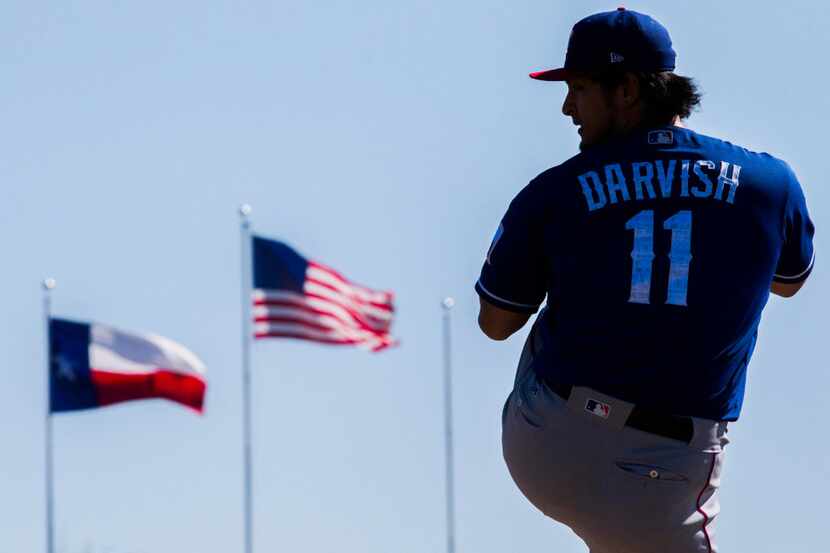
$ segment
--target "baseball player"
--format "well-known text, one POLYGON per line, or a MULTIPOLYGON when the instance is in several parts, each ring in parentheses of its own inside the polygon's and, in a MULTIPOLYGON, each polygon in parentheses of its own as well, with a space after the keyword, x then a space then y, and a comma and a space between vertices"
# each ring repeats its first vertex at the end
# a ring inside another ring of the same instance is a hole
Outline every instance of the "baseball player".
POLYGON ((718 491, 728 424, 740 415, 748 363, 755 345, 759 321, 770 292, 788 298, 799 290, 813 268, 813 227, 798 179, 785 162, 682 127, 680 123, 701 101, 694 81, 674 73, 676 55, 666 28, 647 15, 623 9, 587 17, 573 26, 563 68, 530 74, 535 79, 568 83, 562 112, 578 127, 581 153, 533 179, 511 202, 494 238, 476 286, 480 299, 479 326, 488 337, 502 341, 522 327, 547 299, 529 334, 503 414, 503 452, 509 471, 522 493, 543 513, 570 527, 594 553, 687 553, 716 551, 713 522, 719 511, 718 491))

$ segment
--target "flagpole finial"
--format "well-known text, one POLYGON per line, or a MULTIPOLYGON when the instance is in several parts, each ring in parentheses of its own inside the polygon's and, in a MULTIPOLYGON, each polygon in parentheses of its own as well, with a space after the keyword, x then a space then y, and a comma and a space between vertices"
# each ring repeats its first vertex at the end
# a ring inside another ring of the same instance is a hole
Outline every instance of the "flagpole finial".
POLYGON ((51 290, 55 288, 57 283, 55 279, 53 278, 47 278, 42 281, 42 286, 44 290, 51 290))
POLYGON ((250 204, 244 203, 239 206, 239 213, 241 217, 246 218, 252 213, 252 208, 250 204))
POLYGON ((445 310, 449 311, 450 310, 454 307, 455 303, 455 302, 454 298, 448 296, 442 300, 442 306, 445 310))

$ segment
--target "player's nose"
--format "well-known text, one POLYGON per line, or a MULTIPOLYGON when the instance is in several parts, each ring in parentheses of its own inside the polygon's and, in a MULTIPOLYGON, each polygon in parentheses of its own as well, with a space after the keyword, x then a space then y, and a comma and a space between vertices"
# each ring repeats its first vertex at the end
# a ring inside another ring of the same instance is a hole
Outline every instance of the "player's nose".
POLYGON ((574 106, 572 98, 570 91, 566 95, 566 96, 563 102, 562 108, 562 112, 565 116, 574 117, 574 106))

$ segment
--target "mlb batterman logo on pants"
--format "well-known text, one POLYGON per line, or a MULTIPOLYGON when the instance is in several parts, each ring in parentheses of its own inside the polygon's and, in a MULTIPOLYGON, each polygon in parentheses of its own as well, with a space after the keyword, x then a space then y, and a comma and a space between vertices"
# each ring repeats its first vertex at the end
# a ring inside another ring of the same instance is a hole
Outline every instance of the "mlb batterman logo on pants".
POLYGON ((515 383, 504 408, 502 441, 504 457, 513 480, 530 502, 549 517, 570 527, 594 553, 711 553, 717 551, 713 524, 720 509, 718 495, 728 425, 740 418, 748 362, 755 346, 761 313, 770 293, 792 297, 807 279, 814 265, 813 227, 800 183, 786 162, 686 129, 681 124, 701 101, 694 80, 675 74, 675 53, 667 30, 650 16, 622 9, 590 16, 575 24, 568 43, 564 67, 530 74, 534 79, 567 82, 568 91, 561 111, 578 126, 580 154, 536 176, 511 202, 487 254, 476 289, 480 297, 479 326, 488 337, 502 341, 518 330, 546 303, 533 324, 518 365, 515 383))
POLYGON ((610 405, 591 399, 586 402, 585 409, 587 411, 602 418, 608 418, 610 411, 610 405))

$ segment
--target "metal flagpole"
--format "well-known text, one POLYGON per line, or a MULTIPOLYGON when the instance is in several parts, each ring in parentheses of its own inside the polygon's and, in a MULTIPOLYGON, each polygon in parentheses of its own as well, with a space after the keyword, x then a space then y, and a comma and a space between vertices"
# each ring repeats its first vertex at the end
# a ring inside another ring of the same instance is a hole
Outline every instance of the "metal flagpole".
POLYGON ((44 327, 45 335, 44 339, 45 349, 46 383, 45 436, 45 469, 46 499, 46 522, 47 540, 46 549, 47 553, 54 553, 54 526, 53 459, 52 429, 51 408, 51 384, 50 339, 51 297, 51 291, 56 287, 56 281, 50 277, 42 281, 44 327))
POLYGON ((446 517, 447 539, 447 553, 455 553, 454 473, 452 423, 452 388, 451 355, 451 331, 450 327, 451 319, 450 314, 455 303, 453 297, 447 297, 442 301, 443 313, 443 351, 444 373, 445 429, 446 479, 446 517))
POLYGON ((253 501, 252 494, 252 450, 251 427, 251 382, 250 359, 251 333, 251 286, 250 269, 251 265, 250 252, 251 237, 249 216, 252 210, 251 206, 247 204, 242 204, 239 209, 241 224, 241 272, 242 314, 242 355, 243 413, 243 451, 244 473, 244 553, 253 553, 252 532, 253 501))

